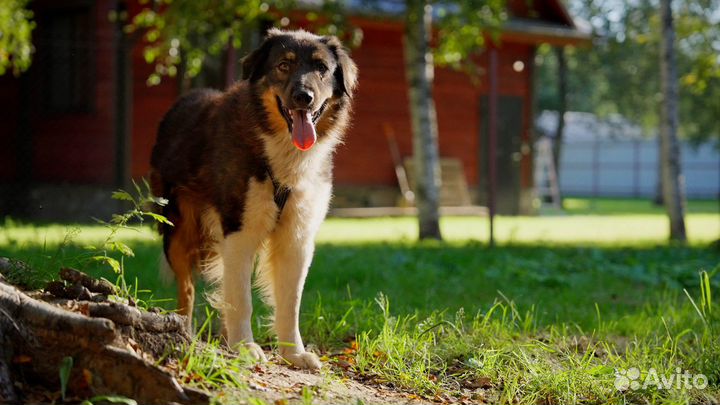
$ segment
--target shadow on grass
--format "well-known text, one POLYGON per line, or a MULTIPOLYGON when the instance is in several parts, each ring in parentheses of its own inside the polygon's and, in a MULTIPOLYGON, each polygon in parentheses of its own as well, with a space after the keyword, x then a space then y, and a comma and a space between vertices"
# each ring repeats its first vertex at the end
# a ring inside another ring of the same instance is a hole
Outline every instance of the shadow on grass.
MULTIPOLYGON (((717 331, 718 318, 700 298, 698 271, 708 270, 710 289, 718 291, 720 254, 708 247, 653 246, 632 248, 576 246, 508 245, 490 249, 479 243, 422 243, 398 242, 394 243, 319 244, 306 284, 300 323, 305 341, 325 354, 342 350, 354 373, 351 377, 374 378, 429 397, 448 392, 466 396, 468 385, 486 384, 489 403, 606 403, 667 402, 674 398, 691 398, 691 402, 720 396, 720 348, 717 331), (712 386, 707 390, 622 393, 614 388, 615 370, 636 367, 643 370, 656 369, 665 374, 674 372, 676 364, 706 374, 712 386)), ((38 270, 34 282, 56 276, 59 266, 73 266, 114 281, 113 272, 87 260, 88 254, 80 245, 42 246, 10 243, 0 246, 0 255, 22 259, 38 270)), ((126 282, 137 282, 141 299, 173 309, 175 286, 161 282, 158 273, 159 242, 136 241, 131 244, 136 256, 124 260, 126 282)), ((275 345, 267 327, 268 308, 256 300, 256 340, 267 346, 275 345)), ((196 312, 198 323, 205 317, 204 303, 200 292, 196 312)), ((336 356, 326 361, 338 365, 336 356)))
MULTIPOLYGON (((375 306, 374 301, 382 293, 392 305, 393 313, 425 316, 437 310, 453 313, 462 308, 468 315, 487 310, 497 301, 512 300, 520 311, 532 311, 536 326, 564 323, 574 324, 585 330, 595 328, 599 315, 603 321, 619 321, 617 333, 623 333, 622 319, 628 314, 640 310, 649 303, 683 295, 683 288, 694 289, 697 285, 697 275, 700 270, 711 270, 720 263, 720 255, 710 248, 661 246, 641 248, 567 246, 511 245, 490 249, 479 243, 401 243, 368 243, 349 245, 320 244, 317 248, 313 264, 306 283, 303 305, 303 320, 314 325, 320 310, 342 317, 352 305, 375 306)), ((55 277, 60 266, 72 266, 113 281, 118 277, 111 270, 87 260, 88 255, 81 246, 19 246, 10 244, 0 247, 0 256, 20 258, 39 271, 38 280, 55 277)), ((131 244, 136 256, 124 259, 126 282, 139 285, 140 296, 168 309, 174 309, 175 288, 173 283, 162 282, 158 272, 158 259, 162 250, 157 242, 137 241, 131 244)), ((363 325, 363 319, 357 319, 347 333, 355 333, 357 328, 371 327, 372 322, 363 325)), ((204 299, 199 293, 197 315, 204 316, 204 299)), ((256 300, 257 313, 267 314, 267 308, 256 300)), ((200 281, 199 292, 206 287, 200 281)))

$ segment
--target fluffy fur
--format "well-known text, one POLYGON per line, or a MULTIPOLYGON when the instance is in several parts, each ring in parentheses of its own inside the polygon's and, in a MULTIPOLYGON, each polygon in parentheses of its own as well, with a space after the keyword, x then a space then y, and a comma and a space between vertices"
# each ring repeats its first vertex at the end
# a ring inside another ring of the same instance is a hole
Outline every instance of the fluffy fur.
POLYGON ((319 37, 308 32, 271 30, 262 45, 243 60, 243 79, 225 92, 210 90, 195 90, 182 97, 162 119, 152 157, 151 183, 154 194, 168 199, 169 203, 162 211, 175 226, 161 226, 165 255, 178 283, 178 311, 191 319, 194 299, 193 270, 199 270, 218 286, 216 305, 222 310, 226 335, 229 345, 243 344, 260 360, 266 359, 263 351, 253 340, 251 325, 251 279, 257 254, 261 253, 256 278, 268 302, 275 306, 274 325, 282 357, 298 367, 319 368, 318 357, 305 351, 298 327, 300 302, 305 278, 313 256, 315 235, 326 214, 331 194, 332 155, 348 124, 352 96, 357 80, 357 69, 336 37, 319 37), (292 126, 312 121, 317 137, 310 150, 300 151, 292 126), (299 116, 309 119, 297 122, 299 116))

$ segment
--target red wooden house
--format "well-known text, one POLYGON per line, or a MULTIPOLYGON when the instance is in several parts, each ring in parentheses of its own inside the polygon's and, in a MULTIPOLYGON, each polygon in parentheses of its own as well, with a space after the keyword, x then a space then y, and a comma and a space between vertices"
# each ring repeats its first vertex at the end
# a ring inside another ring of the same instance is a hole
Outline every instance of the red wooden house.
MULTIPOLYGON (((32 67, 20 77, 0 76, 0 181, 0 213, 47 218, 96 215, 115 208, 105 203, 108 191, 146 174, 158 122, 180 92, 178 82, 170 79, 150 88, 145 82, 153 67, 144 62, 141 42, 129 43, 118 25, 107 17, 113 12, 137 10, 136 1, 108 0, 36 0, 31 3, 38 23, 34 36, 36 52, 32 67)), ((475 84, 466 74, 446 69, 437 69, 434 91, 438 119, 441 156, 454 158, 462 162, 466 181, 474 192, 475 203, 481 203, 486 177, 488 94, 490 80, 497 80, 498 98, 498 205, 500 212, 519 213, 528 205, 532 191, 532 116, 534 51, 540 42, 561 46, 587 42, 588 34, 579 31, 559 0, 508 1, 510 16, 498 42, 478 59, 481 68, 488 73, 488 57, 493 51, 498 58, 497 76, 485 74, 475 84)), ((357 94, 354 123, 336 157, 336 202, 353 205, 393 205, 399 195, 392 156, 385 135, 385 128, 393 128, 402 156, 412 155, 407 86, 403 70, 402 20, 391 16, 355 16, 351 22, 363 30, 363 43, 351 52, 360 69, 360 85, 357 94)))

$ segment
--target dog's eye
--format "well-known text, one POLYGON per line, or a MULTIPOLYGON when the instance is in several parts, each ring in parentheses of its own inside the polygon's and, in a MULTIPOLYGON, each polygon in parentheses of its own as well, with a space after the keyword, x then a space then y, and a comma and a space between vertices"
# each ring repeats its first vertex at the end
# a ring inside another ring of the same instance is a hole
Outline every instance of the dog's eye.
POLYGON ((327 66, 323 63, 318 61, 316 69, 318 70, 321 75, 325 74, 328 70, 327 66))
POLYGON ((290 70, 290 66, 289 63, 285 62, 281 62, 281 63, 277 65, 277 69, 281 71, 282 72, 287 72, 290 70))

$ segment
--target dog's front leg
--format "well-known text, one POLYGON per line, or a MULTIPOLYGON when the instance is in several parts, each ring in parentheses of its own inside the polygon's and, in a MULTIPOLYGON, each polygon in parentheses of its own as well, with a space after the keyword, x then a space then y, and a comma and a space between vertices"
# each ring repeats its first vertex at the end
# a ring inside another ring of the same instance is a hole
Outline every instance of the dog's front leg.
POLYGON ((274 276, 273 287, 276 307, 274 324, 278 339, 279 352, 281 357, 300 368, 318 369, 322 365, 316 355, 305 351, 299 328, 299 313, 303 286, 310 263, 314 246, 301 241, 284 239, 290 244, 280 247, 278 243, 273 243, 273 268, 274 276))
POLYGON ((278 225, 270 239, 270 254, 272 287, 275 304, 275 330, 278 336, 279 352, 282 357, 298 368, 317 369, 322 367, 317 355, 305 351, 299 328, 299 312, 304 283, 314 253, 314 238, 327 210, 331 189, 330 184, 314 189, 312 195, 294 191, 281 215, 278 225))
POLYGON ((262 348, 254 342, 251 324, 252 308, 252 301, 251 278, 255 254, 258 246, 257 238, 247 232, 237 232, 227 236, 223 242, 222 255, 224 263, 222 288, 223 300, 223 311, 228 343, 231 347, 243 344, 250 352, 253 357, 261 361, 267 361, 262 348))

